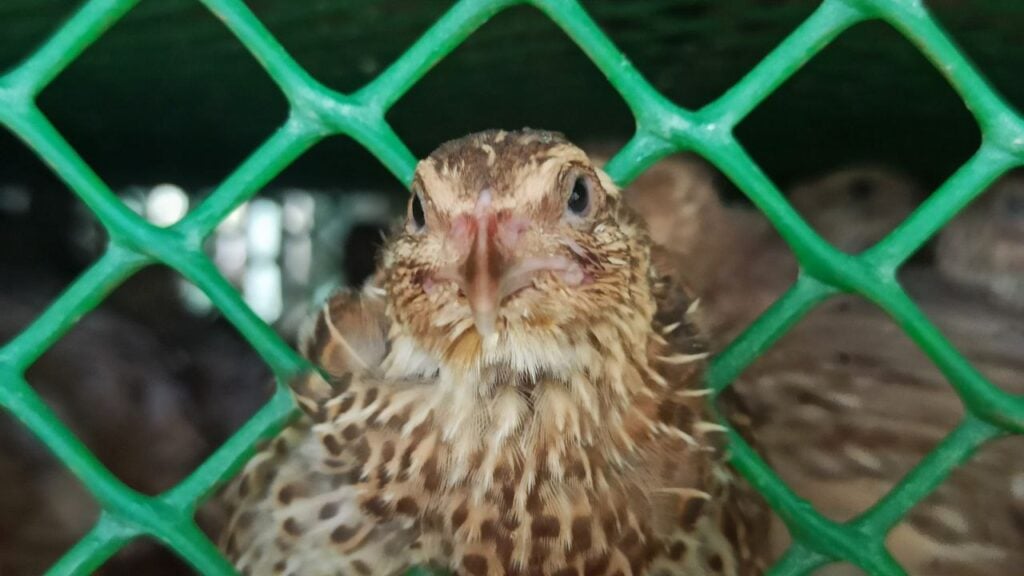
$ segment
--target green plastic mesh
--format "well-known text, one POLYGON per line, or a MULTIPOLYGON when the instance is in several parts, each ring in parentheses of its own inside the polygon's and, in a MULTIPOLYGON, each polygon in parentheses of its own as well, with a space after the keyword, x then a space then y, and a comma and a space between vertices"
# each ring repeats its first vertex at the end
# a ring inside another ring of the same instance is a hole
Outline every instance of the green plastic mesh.
POLYGON ((795 542, 771 572, 778 575, 804 574, 833 561, 847 561, 874 575, 905 574, 883 544, 894 525, 984 443, 1006 433, 1024 433, 1024 398, 1007 394, 990 383, 945 339, 903 290, 895 276, 900 266, 950 219, 1005 171, 1024 163, 1024 120, 995 93, 918 0, 828 0, 725 94, 698 111, 678 107, 653 88, 601 31, 576 0, 460 0, 388 68, 358 91, 345 95, 325 87, 297 64, 241 0, 201 0, 257 59, 288 98, 289 119, 184 219, 168 229, 153 227, 124 206, 39 110, 35 101, 40 91, 139 0, 90 0, 32 54, 0 78, 0 122, 32 148, 68 185, 104 225, 111 239, 106 253, 72 284, 33 323, 0 350, 0 404, 43 441, 94 495, 103 510, 97 523, 48 573, 89 574, 133 538, 147 536, 160 540, 202 574, 234 574, 232 567, 194 523, 194 510, 241 467, 259 441, 275 435, 297 411, 283 382, 308 368, 305 362, 252 313, 204 254, 201 245, 217 224, 318 141, 343 134, 363 145, 403 183, 410 182, 415 159, 384 118, 387 112, 427 71, 494 15, 514 4, 531 4, 549 17, 588 55, 621 95, 636 118, 636 133, 607 166, 609 173, 623 185, 664 156, 684 150, 701 154, 726 174, 768 218, 798 257, 802 270, 795 284, 759 319, 714 360, 708 380, 719 393, 776 340, 820 302, 840 292, 855 292, 878 304, 928 354, 958 392, 968 411, 962 422, 890 492, 859 517, 845 523, 831 522, 794 494, 731 427, 733 464, 764 496, 790 529, 795 542), (859 255, 844 254, 826 242, 801 219, 732 134, 736 125, 805 63, 851 26, 872 19, 884 20, 914 44, 949 81, 975 117, 984 136, 980 148, 926 202, 880 243, 859 255), (58 419, 24 379, 25 370, 119 284, 145 266, 157 263, 168 265, 201 288, 271 367, 279 383, 274 397, 260 411, 193 473, 169 491, 152 497, 133 491, 107 470, 58 419))

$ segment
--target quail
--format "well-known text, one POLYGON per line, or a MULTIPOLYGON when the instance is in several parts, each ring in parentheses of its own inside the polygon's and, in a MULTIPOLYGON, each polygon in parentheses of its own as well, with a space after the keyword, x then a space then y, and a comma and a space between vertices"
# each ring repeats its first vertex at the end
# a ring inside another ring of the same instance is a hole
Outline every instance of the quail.
POLYGON ((726 464, 722 428, 713 418, 702 376, 708 351, 695 298, 676 275, 656 264, 662 257, 612 181, 578 148, 557 133, 527 130, 481 132, 442 145, 416 167, 406 221, 386 241, 378 269, 361 291, 340 293, 329 299, 309 327, 302 349, 323 371, 291 382, 303 416, 258 452, 222 495, 231 513, 220 544, 239 570, 253 574, 396 574, 416 564, 472 575, 760 574, 764 569, 766 510, 726 464))
POLYGON ((936 258, 939 270, 953 282, 985 295, 997 304, 1017 310, 1024 310, 1024 172, 1018 171, 1004 176, 944 228, 937 241, 936 258))

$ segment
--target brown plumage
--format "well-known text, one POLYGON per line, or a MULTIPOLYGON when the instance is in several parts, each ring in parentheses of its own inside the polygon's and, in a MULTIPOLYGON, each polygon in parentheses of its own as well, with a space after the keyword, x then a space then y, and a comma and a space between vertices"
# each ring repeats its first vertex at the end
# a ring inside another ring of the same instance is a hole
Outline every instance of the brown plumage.
POLYGON ((377 275, 361 293, 333 296, 312 324, 303 351, 323 366, 327 378, 309 377, 294 383, 303 417, 254 457, 224 495, 233 512, 221 545, 242 572, 256 574, 395 574, 417 563, 477 576, 501 574, 600 574, 750 575, 762 573, 766 515, 723 463, 721 427, 711 422, 701 378, 707 349, 695 316, 696 301, 652 264, 648 236, 608 177, 559 134, 528 130, 518 132, 488 131, 445 144, 417 166, 407 223, 388 240, 377 275))
MULTIPOLYGON (((754 417, 753 434, 766 458, 788 484, 830 518, 851 519, 875 502, 948 433, 963 417, 963 407, 953 388, 914 343, 878 308, 858 297, 844 296, 826 302, 798 324, 747 371, 735 385, 754 417)), ((1008 576, 1020 574, 1024 553, 1019 547, 1024 531, 1024 442, 1012 437, 987 446, 907 516, 888 538, 888 547, 910 574, 937 576, 1008 576)), ((939 240, 938 269, 913 264, 901 278, 908 291, 948 338, 996 383, 1013 392, 1024 392, 1019 375, 1024 372, 1024 317, 964 289, 963 283, 983 291, 1011 269, 1014 261, 1003 254, 1020 254, 1024 243, 1013 224, 1014 212, 1004 207, 1012 193, 1004 183, 955 223, 939 240)), ((721 207, 709 180, 702 193, 689 195, 706 203, 699 211, 719 214, 712 227, 702 228, 715 239, 700 237, 703 255, 726 271, 704 286, 712 296, 706 309, 712 324, 723 326, 727 337, 746 326, 792 279, 793 259, 778 239, 749 223, 757 218, 752 213, 721 207)), ((842 249, 855 252, 872 245, 909 213, 918 197, 915 186, 899 176, 876 170, 847 170, 794 189, 791 201, 816 229, 842 249)), ((680 188, 694 181, 693 171, 707 171, 698 163, 669 162, 657 169, 680 188)), ((789 545, 785 530, 775 526, 776 554, 789 545)), ((706 220, 690 221, 692 210, 677 210, 677 221, 701 227, 706 220)), ((831 575, 858 573, 849 567, 829 567, 822 572, 831 575)), ((633 190, 641 197, 655 193, 639 180, 633 190)), ((670 222, 668 210, 654 217, 670 222)))

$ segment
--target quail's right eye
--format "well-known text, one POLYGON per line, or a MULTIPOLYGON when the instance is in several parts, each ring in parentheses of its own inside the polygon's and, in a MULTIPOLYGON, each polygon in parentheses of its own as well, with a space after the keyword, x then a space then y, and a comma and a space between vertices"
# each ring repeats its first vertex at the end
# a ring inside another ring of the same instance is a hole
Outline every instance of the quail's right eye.
POLYGON ((411 208, 411 216, 416 229, 417 230, 421 230, 425 227, 426 221, 421 199, 419 194, 415 194, 412 201, 411 208))

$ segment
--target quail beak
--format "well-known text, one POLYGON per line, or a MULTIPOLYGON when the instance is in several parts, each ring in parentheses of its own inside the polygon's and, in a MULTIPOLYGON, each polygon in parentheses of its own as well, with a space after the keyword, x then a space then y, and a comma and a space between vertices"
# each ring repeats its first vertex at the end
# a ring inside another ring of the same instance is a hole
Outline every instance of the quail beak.
POLYGON ((439 274, 440 279, 453 281, 457 283, 469 304, 477 332, 486 339, 495 334, 501 305, 507 298, 532 285, 535 277, 542 272, 553 272, 570 284, 580 284, 584 276, 578 264, 564 256, 536 256, 521 258, 516 255, 518 240, 524 226, 523 222, 499 218, 490 208, 489 194, 484 193, 469 221, 469 248, 463 261, 452 273, 439 274))
POLYGON ((497 222, 494 214, 488 214, 484 217, 477 219, 476 233, 473 238, 470 252, 460 270, 460 286, 469 303, 477 331, 486 338, 495 332, 498 310, 501 302, 507 294, 502 288, 504 271, 507 267, 507 262, 497 245, 497 222))

